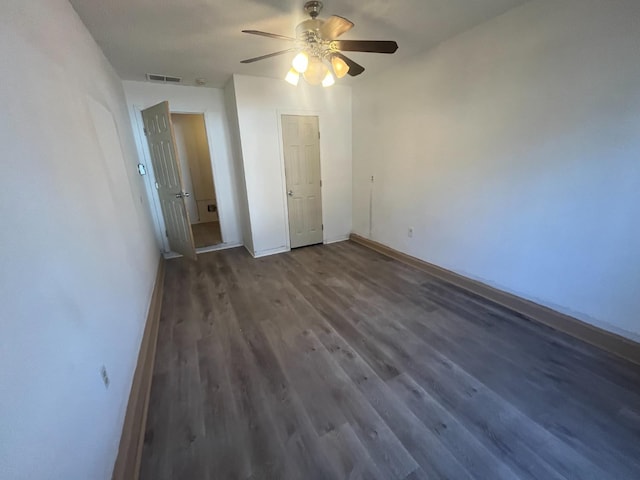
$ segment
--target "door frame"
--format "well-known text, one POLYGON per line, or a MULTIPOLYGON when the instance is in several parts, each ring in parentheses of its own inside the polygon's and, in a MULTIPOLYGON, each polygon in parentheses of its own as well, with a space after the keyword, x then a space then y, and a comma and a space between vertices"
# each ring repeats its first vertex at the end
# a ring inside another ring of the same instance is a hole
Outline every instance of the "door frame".
MULTIPOLYGON (((281 178, 282 190, 281 188, 282 204, 284 216, 286 247, 286 251, 291 251, 291 245, 287 194, 285 160, 284 155, 282 117, 283 115, 302 116, 313 116, 318 118, 318 129, 322 133, 322 117, 320 111, 314 110, 286 109, 277 109, 277 124, 279 140, 278 140, 280 160, 281 178)), ((322 223, 324 226, 325 220, 325 208, 323 168, 323 160, 322 135, 321 133, 319 146, 320 152, 320 179, 322 183, 321 192, 322 223)), ((325 231, 323 227, 322 236, 322 244, 326 243, 325 231)))
MULTIPOLYGON (((150 199, 153 220, 161 241, 162 254, 167 258, 173 258, 178 255, 171 251, 165 232, 166 227, 160 206, 159 199, 155 185, 156 179, 151 160, 148 145, 142 141, 146 138, 144 134, 144 126, 142 120, 142 110, 149 107, 133 104, 136 134, 135 139, 138 149, 142 154, 143 163, 147 171, 146 179, 147 191, 151 193, 150 199)), ((216 171, 216 156, 213 151, 212 134, 209 126, 215 123, 212 110, 208 109, 197 111, 182 109, 172 110, 171 100, 169 100, 170 114, 202 114, 204 120, 209 152, 218 211, 222 243, 212 246, 196 248, 196 254, 227 248, 234 245, 228 245, 225 238, 226 210, 220 203, 216 171)))

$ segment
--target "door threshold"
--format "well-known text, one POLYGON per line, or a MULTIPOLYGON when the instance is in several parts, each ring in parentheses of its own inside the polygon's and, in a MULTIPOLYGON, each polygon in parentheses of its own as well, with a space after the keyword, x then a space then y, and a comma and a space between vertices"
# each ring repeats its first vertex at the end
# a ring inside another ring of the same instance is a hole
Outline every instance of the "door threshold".
POLYGON ((205 253, 233 248, 240 247, 244 245, 240 242, 228 244, 224 243, 203 247, 196 248, 196 254, 205 253))
MULTIPOLYGON (((222 250, 240 247, 243 246, 243 243, 225 243, 204 247, 196 248, 196 254, 202 254, 222 250)), ((180 254, 172 251, 168 252, 162 252, 163 257, 167 260, 183 257, 184 256, 180 254)))

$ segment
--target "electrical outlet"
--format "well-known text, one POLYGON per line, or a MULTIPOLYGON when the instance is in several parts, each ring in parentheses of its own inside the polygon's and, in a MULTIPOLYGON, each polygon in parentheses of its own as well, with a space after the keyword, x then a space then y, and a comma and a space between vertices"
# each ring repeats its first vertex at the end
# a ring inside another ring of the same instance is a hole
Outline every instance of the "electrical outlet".
POLYGON ((411 238, 413 237, 413 227, 409 227, 408 230, 408 237, 411 238))
POLYGON ((103 365, 100 370, 101 377, 105 386, 106 389, 108 389, 110 382, 109 378, 108 373, 105 366, 103 365))

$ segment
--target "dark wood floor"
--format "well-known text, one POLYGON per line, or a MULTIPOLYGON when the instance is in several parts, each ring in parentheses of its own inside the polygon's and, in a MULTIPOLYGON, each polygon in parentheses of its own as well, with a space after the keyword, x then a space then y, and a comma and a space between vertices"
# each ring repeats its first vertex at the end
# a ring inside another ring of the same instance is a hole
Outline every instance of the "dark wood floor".
POLYGON ((141 472, 141 479, 439 479, 640 479, 640 368, 441 282, 431 276, 349 242, 311 247, 254 261, 243 248, 200 255, 197 264, 180 258, 167 263, 165 292, 141 472))

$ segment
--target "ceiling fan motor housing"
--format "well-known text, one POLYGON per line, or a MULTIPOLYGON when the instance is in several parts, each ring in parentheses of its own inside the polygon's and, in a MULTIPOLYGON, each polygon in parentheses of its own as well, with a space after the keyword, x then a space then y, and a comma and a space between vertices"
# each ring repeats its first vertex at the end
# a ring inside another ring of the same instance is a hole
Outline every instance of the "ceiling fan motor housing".
POLYGON ((309 43, 320 43, 322 40, 319 31, 324 22, 318 19, 310 19, 302 22, 296 27, 296 36, 297 40, 302 42, 309 43))
POLYGON ((321 1, 313 0, 305 3, 304 8, 305 11, 314 19, 318 16, 323 7, 323 3, 321 1))
POLYGON ((338 50, 334 42, 323 39, 320 29, 325 22, 319 19, 310 19, 300 23, 296 28, 296 37, 300 49, 310 55, 321 59, 328 58, 330 55, 338 50))

